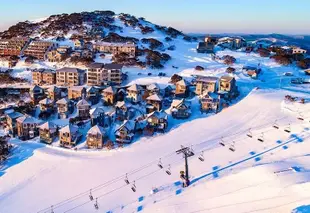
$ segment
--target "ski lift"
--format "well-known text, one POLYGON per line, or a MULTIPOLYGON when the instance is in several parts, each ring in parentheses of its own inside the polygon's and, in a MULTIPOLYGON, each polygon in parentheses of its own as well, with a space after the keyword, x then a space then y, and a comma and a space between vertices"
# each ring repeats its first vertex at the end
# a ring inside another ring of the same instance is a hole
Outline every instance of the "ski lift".
POLYGON ((128 179, 127 173, 126 172, 125 180, 124 180, 127 185, 130 183, 128 179))
POLYGON ((279 129, 279 125, 277 124, 277 120, 276 120, 273 125, 273 128, 278 129, 279 129))
POLYGON ((251 131, 251 127, 248 131, 248 133, 246 135, 250 138, 254 137, 253 136, 252 132, 251 131))
POLYGON ((54 213, 53 208, 53 204, 51 207, 51 213, 54 213))
POLYGON ((230 145, 229 150, 233 152, 235 152, 235 144, 234 146, 235 142, 233 141, 234 142, 230 145))
POLYGON ((289 126, 284 129, 285 132, 290 133, 291 131, 291 127, 289 123, 289 126))
POLYGON ((225 146, 225 144, 223 140, 223 137, 222 137, 220 142, 218 143, 222 146, 225 146))
POLYGON ((95 209, 98 210, 99 208, 98 202, 96 197, 96 200, 94 204, 95 209))
POLYGON ((204 158, 204 153, 203 150, 198 158, 202 163, 205 159, 204 158))
POLYGON ((261 134, 258 138, 257 140, 261 142, 264 142, 264 133, 261 133, 261 134))
POLYGON ((297 118, 299 120, 304 121, 304 118, 302 114, 300 112, 297 118))
POLYGON ((90 201, 94 201, 92 200, 94 199, 92 194, 92 190, 90 188, 90 194, 89 195, 90 201))
POLYGON ((168 168, 166 171, 167 174, 170 175, 171 175, 171 167, 169 163, 168 168))
POLYGON ((163 169, 163 165, 162 164, 161 159, 160 157, 158 164, 157 164, 160 169, 163 169))
POLYGON ((135 181, 134 181, 131 188, 133 192, 136 192, 136 188, 135 181))

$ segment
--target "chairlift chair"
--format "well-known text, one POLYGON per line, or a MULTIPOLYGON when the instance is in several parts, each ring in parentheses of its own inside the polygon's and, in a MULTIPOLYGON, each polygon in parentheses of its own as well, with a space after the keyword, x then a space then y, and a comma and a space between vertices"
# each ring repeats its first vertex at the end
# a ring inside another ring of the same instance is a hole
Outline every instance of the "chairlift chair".
POLYGON ((299 120, 304 121, 304 119, 303 115, 299 114, 297 118, 299 120))
POLYGON ((261 142, 264 142, 264 133, 261 133, 261 137, 260 135, 257 140, 261 142))
POLYGON ((131 188, 133 192, 136 192, 136 188, 135 181, 134 181, 131 188))
POLYGON ((205 159, 204 158, 203 151, 198 158, 202 163, 205 159))
POLYGON ((279 129, 279 124, 278 126, 277 121, 275 121, 273 125, 273 128, 278 129, 279 129))
POLYGON ((223 140, 223 138, 220 139, 222 140, 218 143, 222 146, 225 146, 225 144, 223 140))
POLYGON ((291 128, 289 123, 289 126, 284 129, 285 132, 290 133, 291 132, 291 128))
POLYGON ((169 163, 168 168, 166 171, 167 174, 170 175, 171 175, 171 167, 169 163))
POLYGON ((124 180, 127 185, 130 183, 128 179, 127 172, 124 180))
POLYGON ((159 164, 157 164, 160 169, 163 169, 163 166, 160 158, 158 163, 159 164))
POLYGON ((94 207, 97 211, 99 208, 99 204, 98 206, 97 197, 96 200, 94 204, 94 207))
POLYGON ((230 145, 229 149, 230 151, 235 152, 235 148, 234 143, 236 142, 234 142, 230 145))
POLYGON ((94 201, 92 200, 94 199, 91 191, 92 191, 90 188, 90 194, 89 195, 90 201, 94 201))
POLYGON ((51 213, 54 213, 53 208, 53 204, 51 207, 51 213))
POLYGON ((247 134, 246 135, 250 138, 254 137, 253 136, 252 131, 251 133, 251 129, 249 129, 247 134))

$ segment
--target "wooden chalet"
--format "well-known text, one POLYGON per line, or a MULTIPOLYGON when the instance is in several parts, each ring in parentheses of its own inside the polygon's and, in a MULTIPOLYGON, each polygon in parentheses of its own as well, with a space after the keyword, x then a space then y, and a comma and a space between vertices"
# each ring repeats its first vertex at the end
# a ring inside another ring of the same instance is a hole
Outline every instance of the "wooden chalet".
POLYGON ((68 98, 72 100, 78 100, 84 98, 86 95, 86 89, 82 86, 73 86, 68 88, 68 98))
POLYGON ((45 123, 39 126, 39 131, 40 141, 44 143, 51 144, 58 135, 58 130, 57 126, 53 123, 48 121, 48 122, 45 123))
POLYGON ((6 114, 6 120, 7 126, 9 130, 9 134, 11 134, 14 138, 17 133, 17 124, 16 126, 17 120, 18 118, 23 116, 23 114, 13 111, 15 112, 13 112, 6 114))
POLYGON ((184 100, 186 99, 174 99, 171 105, 171 113, 173 118, 180 119, 186 119, 190 117, 191 115, 191 103, 186 101, 184 100))
POLYGON ((93 126, 98 125, 104 127, 105 123, 105 113, 103 108, 101 107, 97 107, 90 110, 91 125, 93 126))
POLYGON ((239 94, 238 87, 237 87, 235 78, 230 76, 222 76, 219 81, 219 89, 218 93, 225 99, 231 100, 232 99, 236 98, 239 94))
POLYGON ((38 131, 37 127, 40 123, 40 121, 35 118, 28 115, 25 115, 16 119, 17 133, 19 139, 23 140, 27 140, 35 138, 37 135, 38 137, 38 131))
POLYGON ((90 117, 90 111, 91 105, 84 99, 81 100, 77 102, 79 103, 76 104, 78 113, 78 117, 84 120, 89 119, 90 117))
POLYGON ((147 112, 150 113, 154 111, 160 111, 162 108, 162 101, 163 101, 161 96, 160 96, 156 93, 150 96, 146 99, 147 101, 147 112))
POLYGON ((56 102, 57 108, 58 116, 60 119, 64 119, 68 118, 68 115, 72 113, 74 109, 73 103, 70 99, 66 98, 63 98, 61 99, 56 102))
POLYGON ((38 104, 40 100, 44 99, 45 95, 44 90, 43 88, 36 85, 31 87, 29 92, 31 99, 31 100, 34 104, 38 104))
POLYGON ((86 143, 88 148, 96 148, 98 149, 103 148, 104 143, 104 139, 106 135, 105 131, 104 131, 103 127, 96 125, 95 124, 87 133, 87 139, 86 143))
POLYGON ((60 98, 61 100, 61 89, 59 87, 55 86, 52 86, 48 88, 47 91, 47 97, 52 100, 55 101, 59 100, 60 98))
POLYGON ((93 86, 92 86, 86 89, 86 100, 90 102, 91 104, 92 105, 97 104, 99 102, 100 96, 99 89, 93 86))
POLYGON ((79 127, 70 124, 64 127, 59 130, 59 137, 60 145, 64 147, 71 148, 76 145, 78 144, 79 140, 80 140, 82 135, 79 133, 78 128, 79 127))
POLYGON ((132 85, 131 86, 127 88, 127 97, 126 97, 128 101, 131 101, 133 103, 140 103, 138 102, 142 101, 142 97, 144 92, 144 90, 140 85, 134 84, 132 85))
POLYGON ((181 80, 177 82, 176 82, 175 86, 176 86, 175 92, 175 96, 178 97, 188 97, 189 93, 189 89, 190 83, 184 79, 181 80))
POLYGON ((134 111, 132 106, 131 104, 124 101, 120 101, 115 104, 115 109, 116 119, 122 121, 126 120, 130 120, 134 115, 134 111))
POLYGON ((135 121, 129 120, 125 120, 122 125, 117 128, 115 132, 115 134, 116 142, 121 143, 131 143, 134 137, 135 131, 135 121))
POLYGON ((168 126, 168 116, 166 112, 162 110, 163 111, 155 111, 147 115, 147 119, 148 127, 154 129, 156 131, 165 131, 168 126))
POLYGON ((103 97, 102 99, 104 104, 107 105, 113 105, 116 101, 116 96, 117 92, 115 88, 111 86, 108 87, 102 91, 102 95, 103 97))
POLYGON ((39 102, 41 112, 46 111, 53 111, 54 107, 54 101, 52 99, 46 98, 42 100, 39 102))
POLYGON ((218 78, 216 77, 210 77, 198 76, 196 79, 196 95, 201 95, 205 93, 205 92, 209 92, 213 93, 217 91, 217 86, 218 78))
POLYGON ((220 105, 220 96, 216 97, 216 95, 214 94, 210 94, 207 92, 206 92, 200 96, 200 109, 202 113, 204 112, 206 113, 213 112, 217 113, 219 109, 220 105))

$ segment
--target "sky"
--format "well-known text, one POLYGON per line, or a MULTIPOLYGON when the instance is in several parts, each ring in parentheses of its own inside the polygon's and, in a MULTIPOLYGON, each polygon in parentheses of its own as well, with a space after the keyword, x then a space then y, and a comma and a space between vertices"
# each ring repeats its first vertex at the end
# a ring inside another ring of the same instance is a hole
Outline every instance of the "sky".
POLYGON ((156 24, 174 27, 187 33, 254 33, 252 34, 267 33, 298 34, 310 34, 310 0, 205 0, 43 0, 0 0, 0 31, 7 29, 10 26, 20 21, 31 20, 49 16, 55 14, 89 11, 100 10, 111 10, 117 13, 128 13, 139 17, 143 17, 156 24))

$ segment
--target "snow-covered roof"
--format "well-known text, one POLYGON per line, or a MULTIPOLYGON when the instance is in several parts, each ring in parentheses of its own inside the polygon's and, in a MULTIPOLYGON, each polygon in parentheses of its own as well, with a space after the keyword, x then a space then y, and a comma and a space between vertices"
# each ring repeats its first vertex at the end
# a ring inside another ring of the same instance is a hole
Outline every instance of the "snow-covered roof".
POLYGON ((23 114, 18 112, 12 112, 6 115, 11 118, 12 119, 13 119, 23 116, 23 114))
POLYGON ((167 121, 168 117, 168 116, 166 112, 162 110, 160 111, 155 111, 147 115, 148 118, 151 117, 155 116, 156 117, 159 119, 166 119, 167 121))
POLYGON ((71 101, 67 98, 63 98, 59 100, 55 103, 58 104, 66 104, 71 101))
POLYGON ((128 91, 138 91, 142 90, 142 87, 140 85, 134 84, 127 88, 128 91))
POLYGON ((124 46, 129 47, 135 47, 135 44, 131 42, 123 43, 116 43, 104 42, 103 41, 95 43, 96 46, 109 46, 122 47, 126 47, 124 46))
POLYGON ((97 88, 93 86, 92 86, 88 88, 87 88, 86 92, 93 92, 97 91, 97 88))
POLYGON ((213 82, 213 83, 217 82, 218 78, 217 77, 209 76, 198 76, 196 79, 197 82, 206 82, 204 83, 213 82))
POLYGON ((129 107, 131 106, 131 104, 124 101, 119 101, 115 104, 115 108, 116 107, 120 108, 124 106, 129 107))
POLYGON ((111 86, 107 87, 107 88, 103 90, 103 92, 110 93, 116 94, 114 93, 116 93, 116 89, 114 87, 111 86))
POLYGON ((35 86, 30 87, 30 91, 37 90, 43 90, 43 88, 37 85, 33 85, 35 86))
POLYGON ((66 67, 56 70, 56 72, 66 72, 81 73, 86 71, 77 68, 73 68, 66 67))
POLYGON ((71 86, 73 87, 69 87, 68 90, 77 91, 81 91, 85 88, 82 86, 71 86))
POLYGON ((183 103, 184 103, 184 99, 174 99, 171 104, 172 109, 173 108, 177 107, 183 103))
POLYGON ((100 126, 96 125, 92 127, 87 133, 87 134, 91 134, 94 135, 99 134, 104 135, 105 134, 105 130, 100 126))
POLYGON ((55 124, 49 121, 47 122, 46 122, 43 124, 39 126, 39 129, 45 130, 56 129, 57 127, 55 124))
POLYGON ((79 101, 78 102, 76 105, 77 106, 92 106, 84 99, 82 99, 79 101))
POLYGON ((119 126, 116 131, 121 130, 119 129, 125 128, 129 130, 134 130, 135 128, 135 121, 129 120, 125 120, 122 125, 119 126))
POLYGON ((74 133, 78 131, 78 127, 73 125, 69 125, 71 124, 67 125, 59 130, 59 132, 66 133, 74 133))
POLYGON ((53 103, 53 101, 51 99, 47 98, 44 99, 40 101, 39 100, 39 104, 48 105, 53 103))
POLYGON ((157 94, 154 94, 152 95, 148 97, 147 96, 147 100, 156 101, 162 101, 162 97, 157 94))
POLYGON ((235 78, 234 77, 226 75, 225 76, 221 76, 220 79, 222 81, 230 82, 231 81, 235 78))
POLYGON ((119 70, 123 68, 123 65, 122 64, 108 63, 110 64, 105 64, 104 67, 104 69, 113 70, 114 69, 119 70))
POLYGON ((41 122, 40 121, 33 117, 28 115, 25 115, 16 119, 19 123, 37 124, 41 122))
POLYGON ((104 109, 101 107, 97 107, 90 110, 90 115, 92 116, 96 116, 100 113, 104 113, 104 109))
POLYGON ((159 89, 159 87, 157 83, 153 83, 149 85, 148 84, 146 88, 148 89, 146 90, 152 90, 150 91, 157 89, 159 89))
POLYGON ((50 87, 46 90, 49 92, 55 92, 60 89, 56 86, 54 85, 50 87))
POLYGON ((99 69, 104 68, 104 63, 93 63, 89 65, 88 64, 88 68, 95 69, 99 69))

